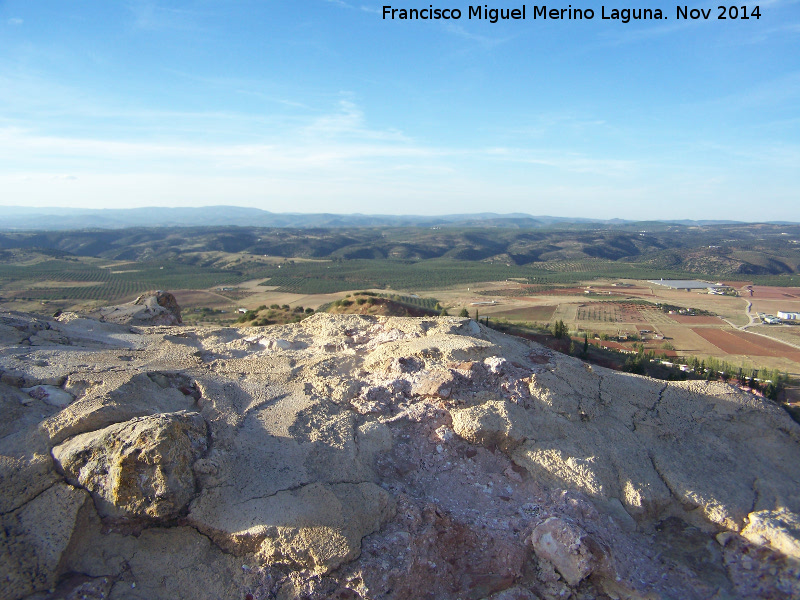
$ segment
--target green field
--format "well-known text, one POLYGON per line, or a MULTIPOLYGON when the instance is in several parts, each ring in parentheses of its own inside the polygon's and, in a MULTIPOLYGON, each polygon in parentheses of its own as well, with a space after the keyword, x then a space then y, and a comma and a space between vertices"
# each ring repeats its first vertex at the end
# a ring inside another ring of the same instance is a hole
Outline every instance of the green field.
POLYGON ((609 261, 576 261, 568 263, 542 263, 521 266, 498 262, 480 262, 440 259, 413 261, 355 259, 351 260, 313 263, 284 264, 278 273, 261 284, 267 286, 276 286, 278 291, 307 294, 318 294, 342 292, 360 288, 371 288, 405 290, 428 290, 445 288, 473 283, 511 279, 534 284, 541 290, 542 286, 571 284, 595 278, 615 278, 646 279, 650 277, 681 277, 689 274, 676 271, 666 271, 609 261), (559 271, 560 267, 569 270, 559 271))
MULTIPOLYGON (((51 302, 62 308, 73 305, 122 303, 147 290, 207 290, 254 281, 283 294, 334 294, 362 289, 377 289, 407 294, 471 287, 469 293, 496 296, 534 296, 549 290, 599 280, 643 280, 660 278, 750 281, 759 285, 800 286, 800 244, 787 243, 800 238, 800 226, 735 224, 692 227, 672 224, 610 225, 599 224, 525 229, 506 222, 498 227, 351 227, 314 229, 237 227, 147 228, 45 232, 0 232, 0 301, 51 302), (520 285, 481 286, 475 284, 508 282, 520 285)), ((248 286, 230 299, 237 300, 260 293, 248 286)))
POLYGON ((8 298, 24 298, 36 300, 63 300, 86 301, 94 300, 112 302, 133 297, 147 290, 202 289, 225 285, 235 285, 248 278, 239 272, 194 266, 176 262, 166 262, 150 263, 144 262, 107 266, 107 260, 102 264, 84 260, 66 260, 52 259, 29 265, 16 265, 0 264, 0 292, 8 298))

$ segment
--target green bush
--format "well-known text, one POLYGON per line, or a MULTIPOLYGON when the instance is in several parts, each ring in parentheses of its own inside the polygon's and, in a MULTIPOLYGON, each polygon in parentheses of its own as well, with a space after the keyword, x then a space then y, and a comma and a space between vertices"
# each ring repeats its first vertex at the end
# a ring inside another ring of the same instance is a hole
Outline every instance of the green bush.
POLYGON ((555 338, 560 339, 564 337, 568 334, 568 330, 566 325, 564 324, 563 320, 559 320, 554 323, 552 331, 555 338))

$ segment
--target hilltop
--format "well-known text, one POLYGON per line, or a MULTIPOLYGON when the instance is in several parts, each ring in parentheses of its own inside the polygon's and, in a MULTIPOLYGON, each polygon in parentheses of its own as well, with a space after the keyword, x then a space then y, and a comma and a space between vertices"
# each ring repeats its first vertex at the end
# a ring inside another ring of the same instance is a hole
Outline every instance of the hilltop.
POLYGON ((205 328, 104 322, 67 312, 52 320, 23 313, 0 313, 0 396, 4 417, 0 430, 0 598, 283 599, 462 598, 503 600, 575 598, 800 598, 800 427, 773 403, 721 383, 657 381, 586 364, 523 339, 504 335, 466 318, 315 314, 298 323, 256 328, 205 328))

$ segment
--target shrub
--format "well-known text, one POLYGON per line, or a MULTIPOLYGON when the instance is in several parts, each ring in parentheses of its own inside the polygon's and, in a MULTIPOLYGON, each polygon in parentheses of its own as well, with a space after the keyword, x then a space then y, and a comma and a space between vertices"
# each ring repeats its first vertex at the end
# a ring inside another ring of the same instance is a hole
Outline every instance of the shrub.
POLYGON ((249 310, 243 314, 237 319, 236 323, 242 323, 253 320, 258 316, 253 310, 249 310))
POLYGON ((568 332, 567 327, 562 320, 559 320, 554 323, 552 331, 555 338, 560 339, 566 336, 568 332))

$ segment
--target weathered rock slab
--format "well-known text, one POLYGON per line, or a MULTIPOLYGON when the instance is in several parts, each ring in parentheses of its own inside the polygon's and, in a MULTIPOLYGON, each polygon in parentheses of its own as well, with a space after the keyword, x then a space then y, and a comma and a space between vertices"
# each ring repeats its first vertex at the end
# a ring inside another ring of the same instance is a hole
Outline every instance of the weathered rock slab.
POLYGON ((67 549, 75 527, 79 512, 88 498, 88 493, 64 483, 56 483, 19 509, 0 518, 0 599, 5 600, 20 598, 34 592, 51 588, 59 575, 58 568, 64 554, 67 549))
POLYGON ((185 507, 195 494, 195 479, 192 466, 207 450, 208 441, 205 421, 200 414, 183 412, 142 417, 96 431, 76 436, 53 449, 53 457, 69 481, 88 490, 96 501, 100 513, 106 516, 130 516, 164 518, 175 516, 185 507))

